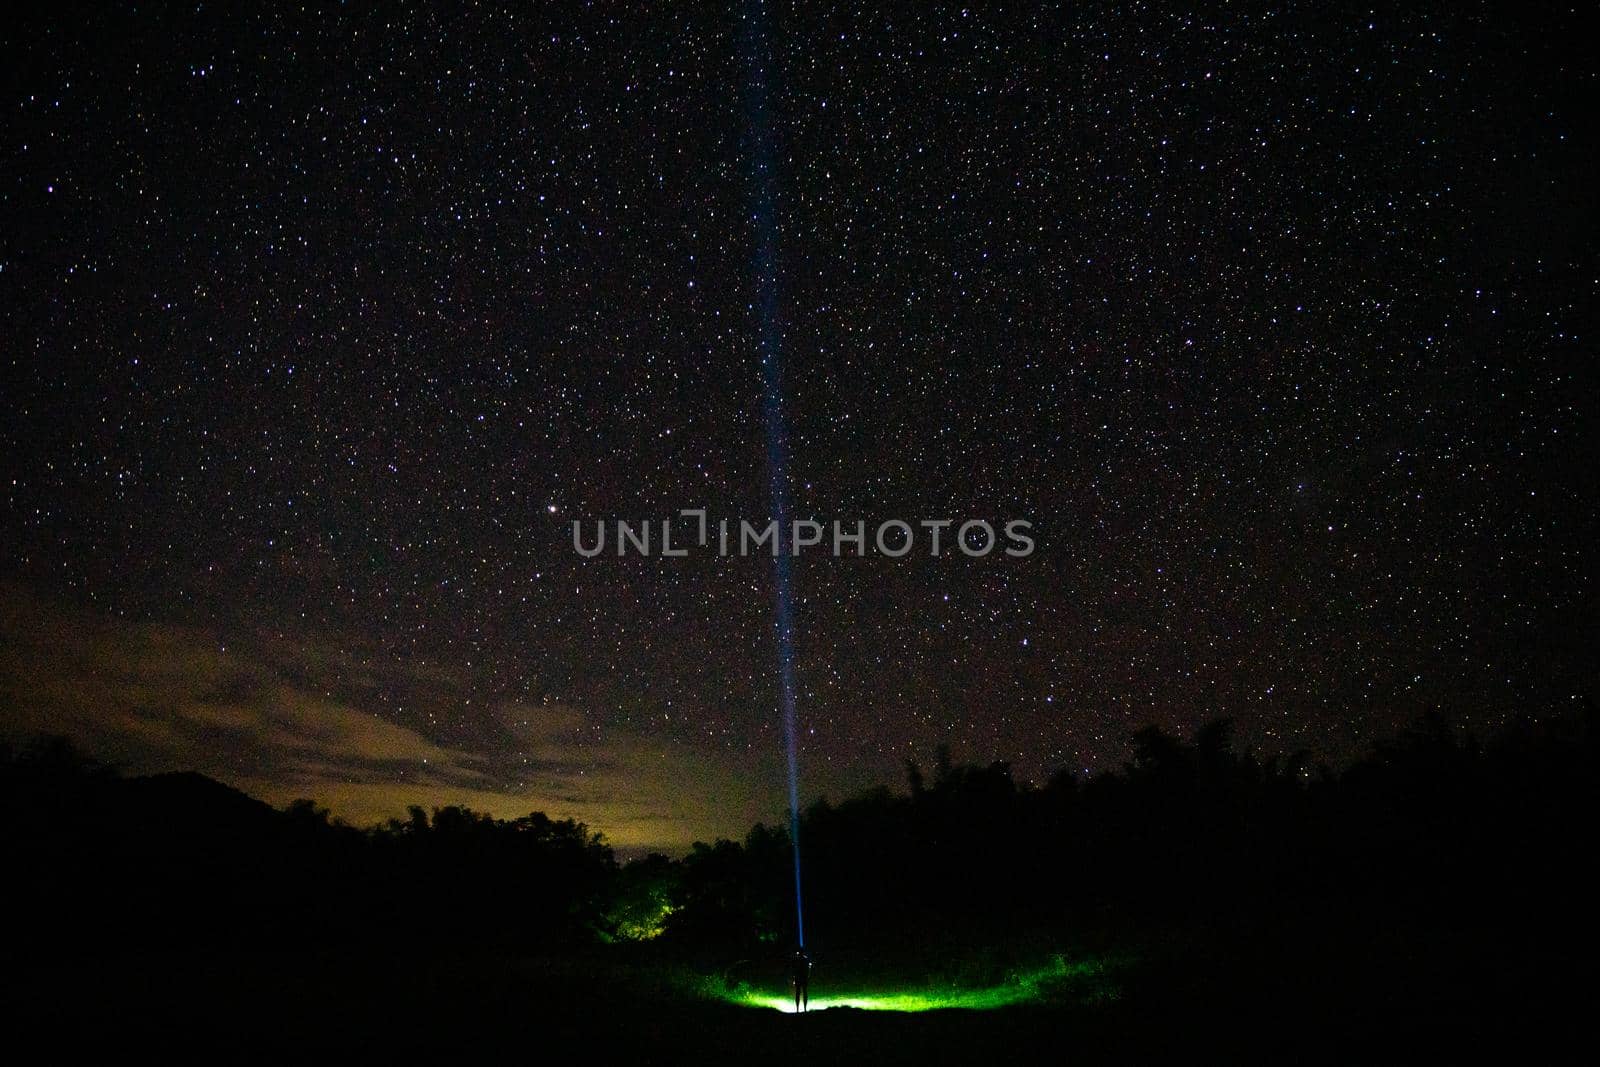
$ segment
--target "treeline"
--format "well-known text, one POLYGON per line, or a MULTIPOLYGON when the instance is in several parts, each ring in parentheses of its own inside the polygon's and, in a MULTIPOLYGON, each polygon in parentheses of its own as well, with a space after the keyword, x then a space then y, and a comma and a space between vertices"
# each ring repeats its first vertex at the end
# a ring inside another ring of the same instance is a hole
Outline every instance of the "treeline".
MULTIPOLYGON (((1519 722, 1483 743, 1428 717, 1341 773, 1309 766, 1307 758, 1263 759, 1237 748, 1227 722, 1212 722, 1185 741, 1152 728, 1135 735, 1132 759, 1119 771, 1082 779, 1063 772, 1038 789, 1019 785, 1006 764, 954 765, 944 753, 930 772, 909 764, 906 793, 883 788, 805 811, 800 828, 808 935, 817 943, 894 945, 945 938, 950 928, 994 932, 1108 927, 1151 929, 1326 914, 1332 923, 1417 921, 1435 927, 1535 926, 1587 922, 1595 883, 1589 860, 1597 761, 1594 709, 1542 722, 1519 722)), ((787 834, 758 825, 744 841, 699 845, 680 864, 656 866, 673 884, 679 909, 667 919, 667 932, 730 945, 787 938, 792 927, 787 834)))
POLYGON ((357 945, 410 946, 422 953, 453 946, 529 951, 589 943, 607 928, 603 908, 618 871, 610 848, 583 824, 536 814, 504 821, 458 807, 410 808, 406 817, 364 830, 344 825, 308 799, 280 811, 201 775, 184 772, 126 779, 87 760, 61 739, 46 739, 0 752, 0 825, 8 870, 6 909, 14 949, 101 951, 357 945))
MULTIPOLYGON (((1330 915, 1339 923, 1418 921, 1440 928, 1575 923, 1592 909, 1589 812, 1596 806, 1596 729, 1592 705, 1575 714, 1513 726, 1482 742, 1428 718, 1339 773, 1239 750, 1226 722, 1211 723, 1186 740, 1150 728, 1135 735, 1132 759, 1119 771, 1081 779, 1063 772, 1037 788, 1017 783, 1006 764, 958 765, 943 752, 929 769, 908 765, 905 791, 882 788, 806 810, 800 823, 808 930, 813 944, 905 946, 954 928, 995 933, 1096 927, 1183 928, 1244 917, 1330 915)), ((45 741, 0 752, 0 800, 14 945, 124 947, 413 941, 421 950, 456 945, 517 952, 650 938, 663 948, 730 957, 780 949, 794 937, 788 832, 759 824, 742 840, 699 844, 682 860, 657 855, 621 866, 599 833, 538 814, 506 821, 450 806, 363 830, 341 825, 308 800, 279 811, 196 774, 124 779, 83 759, 62 741, 45 741)))

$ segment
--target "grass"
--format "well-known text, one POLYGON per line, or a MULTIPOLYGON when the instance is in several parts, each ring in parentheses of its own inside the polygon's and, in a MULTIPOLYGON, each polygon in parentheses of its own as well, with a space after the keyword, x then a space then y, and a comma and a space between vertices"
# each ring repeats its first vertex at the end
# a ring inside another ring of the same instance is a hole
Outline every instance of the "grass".
MULTIPOLYGON (((987 1010, 1036 1003, 1094 1002, 1116 999, 1117 988, 1103 959, 1072 959, 1058 953, 1038 967, 1016 970, 994 985, 960 985, 949 982, 913 981, 821 989, 814 980, 815 995, 810 997, 810 1011, 847 1008, 872 1011, 915 1012, 938 1010, 987 1010)), ((795 1010, 792 992, 782 984, 772 982, 754 985, 747 982, 729 983, 714 979, 706 981, 702 992, 717 999, 742 1006, 791 1012, 795 1010)))

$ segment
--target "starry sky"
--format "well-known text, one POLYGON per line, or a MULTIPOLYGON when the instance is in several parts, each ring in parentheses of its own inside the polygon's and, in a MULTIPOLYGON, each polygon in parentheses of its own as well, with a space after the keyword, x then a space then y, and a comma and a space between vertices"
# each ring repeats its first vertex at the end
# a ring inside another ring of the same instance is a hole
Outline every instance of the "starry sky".
POLYGON ((1476 729, 1563 707, 1594 683, 1592 364, 1594 73, 1573 8, 1421 3, 1402 13, 1341 4, 1235 4, 1216 17, 1177 16, 1156 5, 813 5, 773 1, 764 17, 772 61, 762 106, 749 91, 750 5, 44 5, 0 28, 0 489, 0 717, 8 736, 53 730, 134 771, 193 767, 278 803, 308 794, 361 823, 418 803, 577 815, 626 848, 675 847, 779 817, 786 806, 770 558, 580 558, 572 520, 667 518, 683 507, 752 520, 770 512, 759 342, 757 123, 767 130, 791 513, 819 519, 1027 518, 1039 547, 1030 557, 799 558, 791 572, 804 798, 893 781, 944 743, 960 758, 1011 761, 1021 779, 1115 768, 1141 725, 1184 731, 1220 715, 1267 755, 1304 748, 1337 765, 1429 709, 1476 729))

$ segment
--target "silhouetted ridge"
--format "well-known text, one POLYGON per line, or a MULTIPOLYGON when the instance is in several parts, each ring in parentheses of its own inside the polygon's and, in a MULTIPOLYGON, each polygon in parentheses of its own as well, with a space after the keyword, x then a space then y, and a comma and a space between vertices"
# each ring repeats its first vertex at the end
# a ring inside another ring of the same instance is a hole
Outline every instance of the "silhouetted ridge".
MULTIPOLYGON (((1137 1004, 1180 1004, 1198 1017, 1242 1003, 1283 1022, 1328 1012, 1380 1021, 1401 1007, 1419 1017, 1500 1019, 1511 1005, 1550 1011, 1583 985, 1572 978, 1592 942, 1595 881, 1584 845, 1597 795, 1593 706, 1573 714, 1475 739, 1428 718, 1343 772, 1311 771, 1304 756, 1270 760, 1236 748, 1226 723, 1209 724, 1187 740, 1152 729, 1136 733, 1125 767, 1085 779, 1061 771, 1040 788, 1017 782, 1007 762, 965 766, 938 752, 931 773, 909 764, 905 793, 882 787, 806 809, 808 939, 823 982, 832 956, 883 959, 952 981, 1001 982, 1053 944, 1137 960, 1123 984, 1137 1004)), ((513 959, 631 942, 710 974, 781 958, 792 941, 787 828, 757 824, 742 840, 699 843, 680 861, 656 855, 619 867, 602 837, 581 824, 536 813, 508 821, 454 806, 420 809, 365 830, 342 825, 309 799, 279 811, 198 773, 121 779, 56 740, 0 752, 0 797, 15 924, 8 945, 38 959, 180 951, 380 953, 407 950, 485 954, 513 959)))

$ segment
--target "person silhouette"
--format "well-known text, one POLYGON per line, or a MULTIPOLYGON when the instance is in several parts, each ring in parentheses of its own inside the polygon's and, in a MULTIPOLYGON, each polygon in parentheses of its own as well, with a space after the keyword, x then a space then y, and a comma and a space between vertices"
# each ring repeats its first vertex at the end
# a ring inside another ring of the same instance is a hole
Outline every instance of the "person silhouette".
POLYGON ((796 1013, 809 1011, 809 975, 812 964, 811 959, 802 946, 797 948, 791 960, 793 986, 796 1013))

